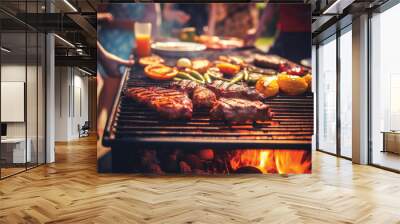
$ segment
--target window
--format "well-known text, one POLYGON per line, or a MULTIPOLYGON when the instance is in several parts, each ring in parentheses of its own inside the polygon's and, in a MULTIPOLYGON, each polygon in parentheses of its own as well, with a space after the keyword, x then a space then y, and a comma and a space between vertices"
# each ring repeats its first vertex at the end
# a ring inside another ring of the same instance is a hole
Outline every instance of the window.
POLYGON ((351 26, 349 30, 344 32, 340 37, 340 152, 341 156, 352 158, 352 37, 351 26))
MULTIPOLYGON (((0 164, 0 178, 4 178, 37 166, 46 162, 45 161, 45 59, 46 55, 45 50, 45 34, 29 26, 7 14, 0 12, 0 17, 3 22, 0 22, 0 45, 1 49, 0 56, 0 90, 2 96, 0 98, 1 125, 0 164), (4 96, 13 96, 13 98, 9 97, 4 96), (6 23, 3 21, 10 21, 6 23)), ((18 6, 20 10, 20 16, 24 16, 24 13, 37 13, 41 12, 44 1, 36 1, 32 2, 20 1, 9 1, 4 3, 4 6, 18 6)))
POLYGON ((318 93, 318 106, 317 110, 318 116, 318 142, 317 149, 332 153, 336 153, 337 144, 336 140, 337 135, 336 118, 336 97, 337 93, 336 88, 336 73, 337 75, 336 66, 336 40, 333 36, 331 41, 320 45, 318 49, 318 85, 317 89, 318 93))
POLYGON ((400 95, 400 75, 398 55, 400 51, 400 45, 398 41, 400 38, 400 32, 392 27, 397 27, 400 20, 400 5, 397 5, 379 14, 374 15, 371 19, 371 70, 371 109, 370 113, 371 123, 370 127, 372 146, 371 151, 371 162, 376 165, 382 166, 393 169, 400 170, 400 111, 400 101, 398 96, 400 95))

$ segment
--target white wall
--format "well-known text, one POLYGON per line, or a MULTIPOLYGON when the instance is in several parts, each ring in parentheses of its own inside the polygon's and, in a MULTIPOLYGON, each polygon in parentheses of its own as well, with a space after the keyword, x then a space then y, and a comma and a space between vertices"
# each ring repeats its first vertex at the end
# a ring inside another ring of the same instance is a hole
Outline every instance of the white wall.
MULTIPOLYGON (((38 162, 43 163, 44 161, 44 140, 44 117, 43 113, 44 107, 44 100, 43 77, 42 68, 30 65, 25 68, 25 64, 12 63, 8 64, 3 64, 1 67, 1 81, 17 81, 26 83, 26 108, 27 120, 24 122, 7 122, 7 138, 25 138, 25 134, 29 140, 29 142, 32 153, 33 162, 36 162, 36 158, 39 158, 38 162), (38 149, 39 156, 37 157, 37 151, 38 149)), ((1 108, 1 110, 6 110, 9 108, 1 108)))
POLYGON ((68 123, 69 111, 68 112, 69 106, 69 97, 68 95, 69 91, 70 77, 68 76, 69 72, 69 67, 56 67, 55 70, 55 141, 67 141, 68 139, 69 127, 68 123))
MULTIPOLYGON (((33 74, 36 76, 36 66, 29 66, 28 64, 27 68, 28 76, 27 99, 27 107, 31 108, 27 112, 28 128, 35 125, 34 129, 36 130, 36 126, 37 114, 35 113, 30 113, 32 110, 36 111, 37 102, 36 95, 36 80, 30 75, 33 74)), ((25 65, 15 64, 5 64, 1 66, 1 81, 11 81, 26 82, 25 77, 26 76, 25 65)), ((25 122, 9 122, 7 126, 7 133, 8 137, 25 137, 25 122)), ((3 110, 7 110, 7 108, 0 108, 3 110)), ((28 131, 28 138, 29 136, 29 129, 28 131)))
POLYGON ((55 75, 56 80, 55 87, 56 85, 55 98, 55 141, 67 141, 79 138, 78 125, 83 125, 85 121, 88 121, 88 78, 81 72, 78 69, 70 67, 56 67, 55 75))

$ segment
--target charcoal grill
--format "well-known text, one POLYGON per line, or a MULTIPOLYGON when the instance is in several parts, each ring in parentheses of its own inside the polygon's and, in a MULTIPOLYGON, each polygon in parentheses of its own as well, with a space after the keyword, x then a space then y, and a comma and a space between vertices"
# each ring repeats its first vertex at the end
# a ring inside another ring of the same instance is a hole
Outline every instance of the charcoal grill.
POLYGON ((310 150, 313 131, 313 94, 298 96, 288 96, 280 95, 263 101, 270 106, 275 115, 271 121, 250 123, 237 125, 231 125, 223 121, 214 121, 209 119, 208 110, 194 111, 192 119, 188 121, 170 121, 160 119, 155 112, 142 105, 131 101, 124 94, 125 89, 131 87, 160 86, 169 86, 166 81, 161 82, 148 79, 143 73, 143 68, 135 67, 125 71, 124 77, 111 114, 107 123, 103 140, 103 145, 123 150, 127 148, 156 148, 173 147, 183 149, 207 148, 220 149, 301 149, 310 150))

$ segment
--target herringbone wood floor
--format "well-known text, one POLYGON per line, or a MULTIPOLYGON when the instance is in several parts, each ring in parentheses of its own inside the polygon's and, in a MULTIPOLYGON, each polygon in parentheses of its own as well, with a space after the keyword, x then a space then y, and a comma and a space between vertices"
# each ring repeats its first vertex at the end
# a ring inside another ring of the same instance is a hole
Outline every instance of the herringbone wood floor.
POLYGON ((366 166, 353 165, 348 161, 317 152, 313 156, 313 175, 296 175, 285 177, 277 175, 253 176, 205 177, 150 177, 134 175, 108 174, 96 174, 96 145, 94 137, 80 141, 57 145, 57 163, 43 166, 19 175, 0 181, 0 223, 173 223, 375 223, 400 223, 400 175, 366 166))

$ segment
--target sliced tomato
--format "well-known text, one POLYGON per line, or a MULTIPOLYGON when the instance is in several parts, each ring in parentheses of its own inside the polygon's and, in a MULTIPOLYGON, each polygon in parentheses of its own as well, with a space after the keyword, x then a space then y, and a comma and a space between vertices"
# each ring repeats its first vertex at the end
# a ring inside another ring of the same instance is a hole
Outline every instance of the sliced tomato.
POLYGON ((240 71, 240 67, 239 65, 235 65, 230 63, 221 62, 223 63, 219 63, 218 62, 217 67, 222 73, 230 75, 234 75, 238 73, 240 71))
POLYGON ((176 68, 171 67, 161 64, 153 64, 145 67, 144 72, 145 70, 145 73, 149 78, 157 80, 168 80, 173 78, 177 75, 178 71, 176 68))

